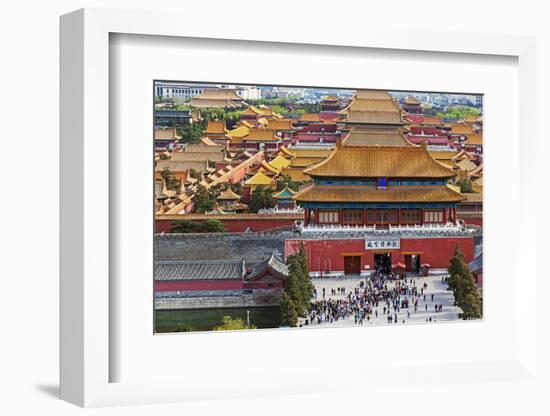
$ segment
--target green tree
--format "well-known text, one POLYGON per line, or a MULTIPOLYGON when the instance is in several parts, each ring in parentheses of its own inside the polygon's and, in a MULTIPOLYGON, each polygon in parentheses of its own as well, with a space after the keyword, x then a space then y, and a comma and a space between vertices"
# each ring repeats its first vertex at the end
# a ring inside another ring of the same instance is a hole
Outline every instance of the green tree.
POLYGON ((287 187, 293 191, 297 191, 299 188, 300 183, 298 182, 294 182, 290 176, 286 174, 281 174, 278 178, 276 182, 276 191, 280 191, 287 187))
POLYGON ((307 103, 309 104, 304 104, 302 105, 302 109, 304 112, 311 113, 319 113, 320 111, 320 103, 307 103))
POLYGON ((304 268, 299 253, 298 253, 288 256, 287 263, 289 271, 285 284, 285 293, 287 293, 296 308, 297 315, 305 318, 307 309, 309 308, 311 297, 311 288, 309 280, 309 274, 304 273, 304 268))
POLYGON ((201 174, 196 169, 192 168, 189 171, 189 176, 192 178, 200 180, 201 178, 201 174))
POLYGON ((216 204, 216 199, 208 189, 199 183, 194 198, 194 204, 195 208, 198 213, 204 213, 213 210, 216 204))
POLYGON ((227 230, 226 226, 220 221, 215 219, 207 219, 201 224, 200 229, 201 227, 201 232, 208 233, 217 233, 226 232, 227 230))
POLYGON ((460 183, 460 192, 463 193, 471 193, 475 192, 473 190, 471 181, 467 179, 463 179, 460 183))
POLYGON ((298 264, 300 268, 300 286, 302 294, 302 298, 304 302, 307 309, 309 309, 312 291, 313 287, 309 274, 307 255, 304 244, 301 242, 297 256, 298 264))
POLYGON ((177 327, 174 332, 189 332, 193 331, 193 329, 191 325, 187 324, 182 324, 177 327))
POLYGON ((215 331, 234 330, 252 329, 256 329, 256 326, 252 325, 248 326, 242 319, 238 318, 232 318, 229 316, 224 316, 222 324, 214 328, 215 331))
POLYGON ((274 112, 282 115, 285 114, 289 114, 289 109, 280 105, 273 105, 271 107, 273 111, 274 112))
POLYGON ((464 118, 469 115, 480 115, 481 111, 477 108, 465 106, 451 106, 445 110, 437 113, 437 116, 441 118, 455 119, 460 120, 464 118))
POLYGON ((295 254, 288 257, 287 262, 289 269, 289 274, 285 283, 285 291, 295 305, 298 316, 305 317, 306 311, 309 301, 309 297, 304 298, 304 288, 302 268, 298 255, 295 254))
POLYGON ((200 228, 199 224, 193 222, 189 220, 176 220, 171 223, 172 227, 171 228, 171 232, 174 233, 194 233, 199 232, 199 228, 200 228))
POLYGON ((170 170, 166 166, 161 172, 161 176, 166 184, 166 188, 169 190, 175 190, 173 191, 180 189, 181 185, 181 182, 174 176, 170 170))
POLYGON ((464 298, 461 307, 462 311, 461 318, 465 320, 472 319, 477 319, 481 318, 482 314, 482 307, 481 300, 478 294, 476 288, 476 292, 469 292, 464 298))
POLYGON ((241 182, 234 182, 236 183, 232 183, 229 185, 232 191, 236 193, 238 195, 242 195, 242 187, 243 189, 241 182))
POLYGON ((448 269, 449 276, 448 283, 449 289, 455 291, 456 287, 457 276, 461 276, 465 267, 464 256, 460 249, 458 243, 455 247, 454 255, 451 259, 448 269))
POLYGON ((273 195, 272 190, 260 184, 252 193, 250 198, 249 207, 251 212, 257 212, 261 209, 272 208, 275 206, 275 202, 272 195, 273 195))
POLYGON ((460 307, 462 311, 461 316, 462 319, 473 319, 480 318, 482 313, 481 306, 481 299, 473 277, 464 260, 464 256, 457 244, 455 250, 455 254, 450 262, 449 268, 450 278, 448 282, 450 287, 453 291, 456 305, 460 307))
POLYGON ((283 326, 297 327, 298 317, 294 303, 288 294, 284 292, 282 297, 281 306, 281 322, 283 326))
POLYGON ((224 114, 223 118, 225 122, 228 129, 230 129, 234 128, 237 122, 240 121, 240 111, 239 111, 231 110, 233 111, 228 111, 224 114))
POLYGON ((226 232, 227 228, 221 221, 213 219, 208 219, 201 223, 197 223, 189 220, 181 220, 173 221, 171 231, 173 233, 209 233, 226 232))
POLYGON ((180 143, 186 143, 190 144, 197 143, 202 136, 203 132, 206 128, 206 124, 204 120, 203 121, 194 123, 189 123, 182 127, 177 128, 177 133, 181 136, 180 143))

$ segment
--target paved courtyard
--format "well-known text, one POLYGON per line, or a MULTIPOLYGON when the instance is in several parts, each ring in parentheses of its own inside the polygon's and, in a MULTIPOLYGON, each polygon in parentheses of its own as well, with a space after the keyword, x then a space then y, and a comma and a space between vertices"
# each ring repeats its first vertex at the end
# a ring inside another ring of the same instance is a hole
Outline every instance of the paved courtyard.
MULTIPOLYGON (((460 309, 454 305, 454 299, 451 291, 446 290, 447 284, 442 281, 442 275, 431 275, 427 277, 413 277, 419 290, 427 282, 427 288, 423 291, 426 295, 426 302, 421 295, 418 300, 418 309, 416 313, 414 311, 414 306, 410 305, 408 309, 402 309, 397 313, 398 319, 398 324, 424 323, 431 317, 433 322, 451 321, 460 319, 458 316, 460 309), (443 304, 442 312, 435 312, 434 305, 443 304), (432 302, 431 297, 432 293, 434 297, 432 302)), ((317 301, 322 299, 323 288, 325 288, 325 299, 332 299, 334 300, 343 299, 360 284, 361 281, 365 282, 365 278, 353 277, 345 277, 343 278, 317 278, 311 279, 318 293, 317 301), (339 287, 345 287, 345 294, 340 294, 332 295, 331 290, 339 287)), ((381 302, 378 307, 378 318, 373 312, 369 321, 365 320, 362 326, 375 325, 395 325, 395 323, 388 323, 387 315, 383 314, 384 303, 381 302)), ((331 323, 323 320, 321 324, 315 323, 308 325, 309 327, 330 326, 356 326, 353 315, 346 318, 331 323)), ((395 282, 388 282, 388 287, 391 288, 395 286, 395 282)), ((393 317, 395 312, 392 309, 390 313, 393 317)), ((301 319, 300 324, 305 320, 301 319)))

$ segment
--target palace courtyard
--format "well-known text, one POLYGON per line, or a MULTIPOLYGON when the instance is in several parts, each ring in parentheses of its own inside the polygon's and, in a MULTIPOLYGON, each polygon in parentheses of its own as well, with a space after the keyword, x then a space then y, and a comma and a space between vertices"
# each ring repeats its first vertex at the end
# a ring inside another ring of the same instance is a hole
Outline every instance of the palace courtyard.
MULTIPOLYGON (((423 323, 430 322, 440 322, 459 321, 460 309, 454 305, 453 292, 446 290, 447 284, 441 280, 448 275, 436 274, 425 277, 419 277, 407 278, 407 282, 414 279, 419 291, 426 282, 427 288, 423 290, 426 297, 425 303, 423 296, 419 296, 417 313, 414 312, 414 307, 411 302, 408 308, 401 308, 397 314, 397 324, 423 323), (443 305, 441 312, 435 312, 434 305, 443 305)), ((360 286, 360 282, 365 282, 365 277, 346 277, 337 278, 316 278, 312 279, 313 284, 317 291, 317 300, 323 300, 323 287, 325 290, 325 299, 340 300, 345 299, 349 293, 360 286), (337 288, 345 288, 344 294, 338 294, 337 288), (331 289, 336 290, 336 295, 331 294, 331 289)), ((362 326, 377 325, 395 325, 396 322, 388 323, 388 314, 383 314, 384 303, 380 302, 378 308, 374 308, 369 320, 365 319, 362 326), (378 309, 378 316, 373 312, 378 309)), ((318 325, 317 321, 304 327, 313 328, 323 326, 339 327, 348 326, 359 326, 355 323, 354 316, 350 315, 346 318, 331 322, 324 320, 318 325)), ((388 289, 395 287, 395 281, 387 281, 388 289)), ((390 315, 395 317, 395 312, 391 306, 390 315)), ((300 323, 304 324, 304 319, 300 319, 300 323)))

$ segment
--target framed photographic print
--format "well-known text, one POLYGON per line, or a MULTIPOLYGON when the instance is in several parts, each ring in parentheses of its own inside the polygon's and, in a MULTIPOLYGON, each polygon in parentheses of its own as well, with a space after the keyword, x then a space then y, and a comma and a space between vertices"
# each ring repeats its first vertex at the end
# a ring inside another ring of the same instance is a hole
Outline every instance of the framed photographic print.
POLYGON ((177 332, 294 327, 306 328, 442 322, 482 318, 483 95, 358 90, 155 81, 155 275, 155 332, 177 332))
POLYGON ((529 317, 536 300, 536 260, 528 242, 536 241, 534 216, 528 214, 536 202, 534 167, 528 162, 536 147, 533 105, 535 88, 533 39, 502 35, 439 33, 436 37, 383 25, 328 33, 311 22, 284 32, 261 24, 252 36, 232 31, 226 24, 205 26, 176 14, 86 9, 62 17, 61 26, 61 397, 82 407, 270 395, 365 391, 383 395, 386 382, 401 380, 395 390, 407 394, 434 382, 443 391, 451 383, 514 382, 536 383, 536 322, 529 317), (514 253, 503 262, 501 253, 514 253), (513 217, 518 227, 508 227, 513 217))

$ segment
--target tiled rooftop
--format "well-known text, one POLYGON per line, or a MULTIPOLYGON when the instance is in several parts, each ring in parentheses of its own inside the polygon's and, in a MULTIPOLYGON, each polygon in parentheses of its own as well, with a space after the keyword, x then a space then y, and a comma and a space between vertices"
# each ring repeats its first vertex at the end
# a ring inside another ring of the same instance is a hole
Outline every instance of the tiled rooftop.
POLYGON ((193 262, 189 261, 173 262, 156 262, 155 267, 155 280, 229 280, 242 279, 245 273, 244 262, 240 261, 201 261, 193 262))

